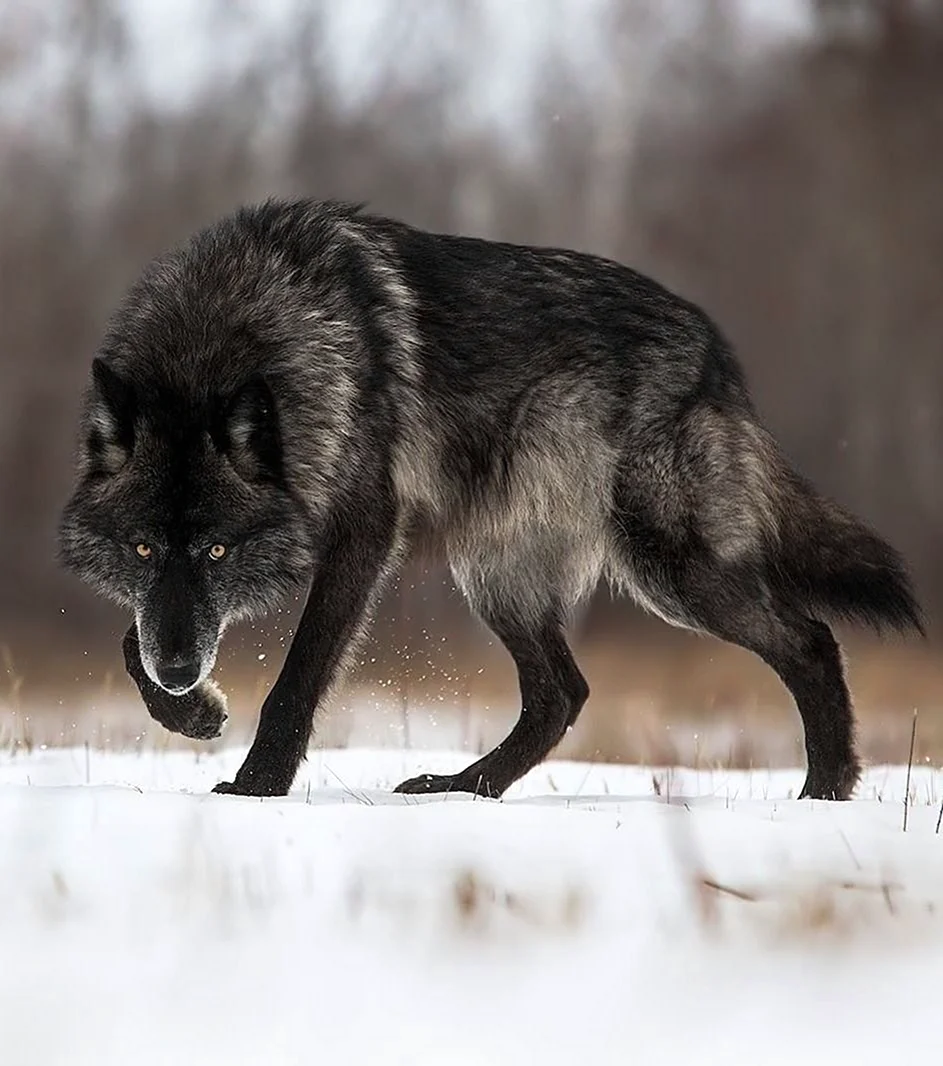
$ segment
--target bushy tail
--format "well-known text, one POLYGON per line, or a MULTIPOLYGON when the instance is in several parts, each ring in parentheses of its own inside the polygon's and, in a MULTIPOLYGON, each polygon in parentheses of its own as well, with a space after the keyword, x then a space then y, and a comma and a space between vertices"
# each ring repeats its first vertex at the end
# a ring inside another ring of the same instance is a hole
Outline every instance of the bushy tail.
POLYGON ((781 594, 805 612, 824 619, 841 619, 865 624, 880 632, 886 628, 924 632, 923 618, 903 559, 898 552, 853 516, 833 502, 822 497, 802 478, 789 471, 787 478, 788 487, 781 498, 779 556, 775 578, 781 594))

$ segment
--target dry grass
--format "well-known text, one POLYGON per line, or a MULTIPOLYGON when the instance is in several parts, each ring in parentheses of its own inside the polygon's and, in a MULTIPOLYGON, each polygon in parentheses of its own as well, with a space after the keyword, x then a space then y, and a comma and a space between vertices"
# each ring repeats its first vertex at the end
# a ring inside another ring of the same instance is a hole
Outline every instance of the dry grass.
POLYGON ((884 931, 897 946, 921 943, 926 921, 938 923, 939 916, 933 901, 913 897, 900 885, 888 879, 833 880, 826 878, 784 879, 782 883, 759 888, 725 885, 701 873, 691 877, 691 889, 701 926, 710 935, 729 934, 738 929, 760 936, 771 945, 793 950, 811 943, 850 943, 865 933, 870 936, 884 931))
POLYGON ((444 934, 475 940, 490 939, 503 943, 517 932, 537 931, 547 934, 568 934, 580 931, 588 919, 591 907, 591 895, 585 887, 574 883, 540 889, 513 887, 471 866, 459 866, 444 878, 434 878, 419 892, 414 884, 391 884, 385 879, 361 871, 350 878, 345 893, 345 907, 348 920, 355 926, 381 917, 394 919, 396 928, 402 931, 428 926, 430 920, 444 934))
MULTIPOLYGON (((801 725, 788 694, 765 664, 740 649, 658 626, 627 636, 604 635, 577 642, 577 656, 591 686, 591 698, 577 724, 557 751, 562 758, 702 767, 763 768, 802 763, 801 725)), ((365 649, 346 686, 319 720, 316 733, 318 745, 332 748, 364 743, 374 746, 459 748, 478 753, 497 743, 512 725, 520 701, 513 666, 501 647, 479 634, 474 641, 440 641, 430 637, 422 649, 404 649, 397 669, 377 652, 379 639, 365 649)), ((94 748, 182 748, 206 751, 207 746, 171 736, 148 718, 130 682, 110 663, 91 665, 86 678, 24 677, 8 650, 0 649, 0 746, 14 750, 88 743, 94 748)), ((914 711, 920 712, 913 763, 943 764, 943 656, 932 646, 856 641, 847 645, 848 675, 856 701, 860 746, 871 763, 906 763, 914 711)), ((223 663, 217 674, 229 695, 230 721, 224 734, 225 744, 240 744, 250 739, 259 707, 279 669, 283 648, 269 648, 260 662, 255 642, 246 654, 223 663)))
POLYGON ((732 882, 717 875, 688 818, 678 818, 665 823, 669 841, 702 932, 712 937, 727 937, 740 933, 760 937, 771 946, 792 950, 809 944, 850 943, 864 934, 884 933, 899 946, 903 936, 918 944, 927 921, 938 922, 940 917, 933 901, 908 891, 887 872, 864 869, 848 844, 854 870, 852 877, 838 877, 815 869, 798 870, 784 862, 778 876, 764 877, 762 883, 732 882))

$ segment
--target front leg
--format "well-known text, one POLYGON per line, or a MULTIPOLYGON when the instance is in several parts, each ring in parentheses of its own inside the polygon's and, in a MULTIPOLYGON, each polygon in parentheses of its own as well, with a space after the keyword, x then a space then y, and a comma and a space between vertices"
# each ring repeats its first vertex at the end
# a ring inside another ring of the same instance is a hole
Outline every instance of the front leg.
POLYGON ((123 639, 122 646, 127 672, 136 685, 151 717, 170 731, 195 739, 212 739, 218 737, 227 718, 225 695, 211 679, 205 679, 184 695, 173 695, 154 683, 146 673, 141 660, 139 640, 136 625, 132 624, 123 639))
POLYGON ((373 497, 336 515, 323 541, 307 601, 280 675, 263 704, 256 736, 245 761, 232 782, 220 782, 213 791, 242 795, 271 796, 287 794, 306 751, 317 706, 337 679, 347 648, 360 631, 394 553, 397 536, 396 510, 391 490, 381 498, 373 497))

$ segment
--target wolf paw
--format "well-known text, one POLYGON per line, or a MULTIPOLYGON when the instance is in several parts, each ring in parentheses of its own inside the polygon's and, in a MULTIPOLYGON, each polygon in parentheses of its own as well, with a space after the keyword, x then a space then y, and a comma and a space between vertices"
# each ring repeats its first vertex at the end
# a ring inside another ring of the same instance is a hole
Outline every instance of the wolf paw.
POLYGON ((212 789, 213 793, 220 794, 263 797, 286 796, 290 789, 290 783, 286 785, 283 781, 265 775, 251 774, 244 774, 240 771, 233 782, 226 781, 220 782, 212 789))
POLYGON ((850 799, 855 789, 861 774, 860 764, 855 760, 835 771, 827 772, 810 770, 798 798, 803 799, 817 799, 833 801, 842 801, 850 799))
POLYGON ((145 703, 148 711, 153 718, 170 731, 193 739, 206 740, 220 736, 227 717, 225 696, 212 680, 206 680, 182 696, 172 695, 154 686, 147 692, 145 703))
POLYGON ((459 774, 453 775, 440 775, 424 774, 404 781, 394 789, 394 793, 407 794, 426 794, 460 792, 490 798, 498 798, 503 790, 499 791, 490 781, 480 774, 459 774))
POLYGON ((244 795, 248 794, 233 782, 220 782, 212 788, 212 792, 218 794, 244 795))

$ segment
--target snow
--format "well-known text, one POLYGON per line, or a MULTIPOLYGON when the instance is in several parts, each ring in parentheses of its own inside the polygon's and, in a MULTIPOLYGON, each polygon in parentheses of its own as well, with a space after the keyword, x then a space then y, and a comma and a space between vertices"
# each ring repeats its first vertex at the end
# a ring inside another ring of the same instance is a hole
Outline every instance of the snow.
POLYGON ((402 797, 386 791, 406 775, 462 767, 470 756, 453 753, 353 750, 312 752, 290 797, 263 801, 206 794, 215 781, 231 777, 244 751, 113 753, 79 748, 0 754, 0 1061, 4 1064, 192 1064, 535 1064, 882 1063, 938 1053, 940 980, 943 975, 943 835, 935 832, 943 788, 943 772, 914 768, 907 832, 902 827, 906 768, 871 768, 856 800, 845 805, 793 800, 802 772, 685 770, 547 763, 498 802, 461 797, 402 797))

